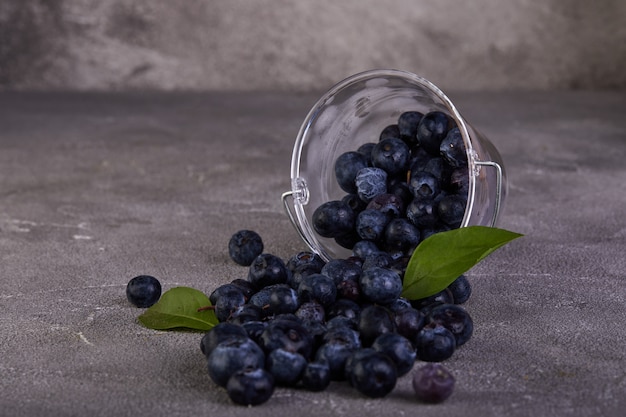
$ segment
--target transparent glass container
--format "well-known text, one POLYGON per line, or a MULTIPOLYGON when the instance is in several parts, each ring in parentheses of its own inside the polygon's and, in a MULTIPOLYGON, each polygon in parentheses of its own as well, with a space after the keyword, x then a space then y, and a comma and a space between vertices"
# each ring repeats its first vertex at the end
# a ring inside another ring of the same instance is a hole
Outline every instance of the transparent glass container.
POLYGON ((312 227, 312 215, 316 208, 328 201, 341 199, 347 193, 339 187, 334 175, 334 163, 338 156, 347 151, 353 151, 366 142, 376 142, 383 127, 396 123, 400 114, 406 111, 418 111, 424 114, 431 111, 443 111, 453 118, 462 134, 466 149, 469 171, 469 187, 467 204, 461 227, 472 225, 495 226, 501 213, 507 190, 507 183, 502 158, 492 143, 465 120, 451 101, 438 87, 420 76, 404 71, 389 69, 376 69, 353 75, 336 84, 317 101, 306 117, 298 133, 293 150, 291 165, 291 190, 283 193, 282 198, 287 214, 303 241, 315 252, 327 261, 334 258, 345 258, 351 255, 351 251, 338 245, 334 240, 319 236, 312 227))

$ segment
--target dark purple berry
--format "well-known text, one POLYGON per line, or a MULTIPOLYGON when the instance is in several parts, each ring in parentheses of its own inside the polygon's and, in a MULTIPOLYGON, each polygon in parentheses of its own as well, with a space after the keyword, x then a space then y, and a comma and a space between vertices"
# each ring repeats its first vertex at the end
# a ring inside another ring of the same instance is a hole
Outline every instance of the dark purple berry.
POLYGON ((447 399, 453 393, 455 382, 455 378, 443 365, 436 363, 430 363, 421 367, 413 374, 412 385, 418 400, 429 403, 439 403, 447 399))

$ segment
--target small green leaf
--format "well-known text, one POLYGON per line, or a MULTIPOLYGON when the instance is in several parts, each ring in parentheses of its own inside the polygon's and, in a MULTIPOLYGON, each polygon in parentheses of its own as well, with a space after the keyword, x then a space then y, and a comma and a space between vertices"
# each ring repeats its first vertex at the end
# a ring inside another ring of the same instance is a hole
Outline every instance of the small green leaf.
POLYGON ((214 311, 205 309, 211 304, 207 296, 201 291, 187 287, 176 287, 167 291, 163 294, 158 302, 146 310, 138 319, 146 327, 157 330, 162 330, 178 328, 183 328, 206 331, 210 329, 218 323, 214 311))
POLYGON ((459 276, 466 272, 495 250, 523 235, 509 231, 492 227, 480 226, 469 226, 435 234, 426 239, 418 245, 411 258, 404 275, 403 290, 402 296, 414 300, 428 297, 442 291, 459 276))

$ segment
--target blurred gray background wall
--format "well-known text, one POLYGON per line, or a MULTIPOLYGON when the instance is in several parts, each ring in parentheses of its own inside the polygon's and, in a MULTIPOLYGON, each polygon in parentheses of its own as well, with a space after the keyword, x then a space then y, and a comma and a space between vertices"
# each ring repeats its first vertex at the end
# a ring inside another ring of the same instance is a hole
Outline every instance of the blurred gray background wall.
POLYGON ((466 90, 529 89, 591 89, 626 88, 626 0, 314 0, 0 0, 0 90, 125 90, 129 89, 256 90, 300 90, 325 89, 346 76, 370 68, 398 68, 418 73, 446 89, 466 90))

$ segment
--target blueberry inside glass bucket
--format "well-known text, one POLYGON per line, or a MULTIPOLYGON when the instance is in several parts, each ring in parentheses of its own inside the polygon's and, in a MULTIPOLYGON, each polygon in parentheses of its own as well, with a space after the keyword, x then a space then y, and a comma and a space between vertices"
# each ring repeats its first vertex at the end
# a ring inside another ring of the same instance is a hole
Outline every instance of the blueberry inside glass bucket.
POLYGON ((327 261, 334 258, 345 258, 351 255, 351 251, 337 244, 334 239, 319 236, 312 226, 312 213, 322 204, 329 201, 342 199, 346 194, 336 182, 334 167, 335 161, 343 152, 354 151, 365 142, 377 142, 381 131, 387 126, 396 123, 401 113, 408 111, 417 111, 425 114, 432 111, 440 111, 448 114, 456 123, 463 138, 467 154, 469 183, 467 203, 461 227, 473 225, 495 226, 501 213, 507 189, 507 182, 501 156, 491 142, 465 121, 450 99, 437 87, 426 79, 408 72, 389 69, 378 69, 364 72, 348 77, 331 88, 317 101, 306 117, 297 135, 291 161, 291 190, 283 193, 282 198, 287 214, 303 241, 315 252, 327 261))

